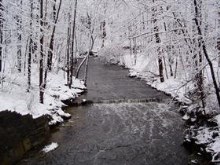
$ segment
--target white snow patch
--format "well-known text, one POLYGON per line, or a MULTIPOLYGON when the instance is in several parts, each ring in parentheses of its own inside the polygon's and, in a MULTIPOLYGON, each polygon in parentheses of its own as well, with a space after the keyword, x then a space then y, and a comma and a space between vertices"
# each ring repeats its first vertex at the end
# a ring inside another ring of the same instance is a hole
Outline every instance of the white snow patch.
POLYGON ((58 149, 58 143, 54 143, 54 142, 44 147, 42 150, 44 153, 47 153, 56 149, 57 147, 58 149))
POLYGON ((198 135, 196 137, 196 143, 199 144, 206 144, 210 143, 210 140, 212 140, 212 132, 208 130, 210 129, 208 128, 204 128, 198 131, 198 135))
POLYGON ((220 115, 215 116, 214 118, 219 126, 220 126, 220 115))
POLYGON ((189 120, 190 118, 190 117, 187 113, 181 118, 184 120, 189 120))

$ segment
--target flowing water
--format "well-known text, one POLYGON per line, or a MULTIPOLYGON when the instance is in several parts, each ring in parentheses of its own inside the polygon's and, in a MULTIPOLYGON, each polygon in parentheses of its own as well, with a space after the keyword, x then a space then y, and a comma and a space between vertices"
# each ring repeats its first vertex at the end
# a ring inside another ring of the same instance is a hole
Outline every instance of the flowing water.
POLYGON ((79 99, 93 100, 94 104, 83 106, 69 108, 68 112, 72 114, 72 119, 62 125, 59 130, 52 134, 49 142, 56 142, 60 145, 56 150, 45 154, 36 151, 30 154, 18 164, 22 165, 28 164, 33 165, 91 165, 186 165, 188 162, 188 155, 183 146, 181 146, 183 139, 184 123, 181 119, 181 117, 177 112, 177 108, 172 102, 171 98, 146 85, 143 81, 129 78, 127 70, 115 65, 105 65, 97 59, 91 58, 89 64, 88 93, 79 99))

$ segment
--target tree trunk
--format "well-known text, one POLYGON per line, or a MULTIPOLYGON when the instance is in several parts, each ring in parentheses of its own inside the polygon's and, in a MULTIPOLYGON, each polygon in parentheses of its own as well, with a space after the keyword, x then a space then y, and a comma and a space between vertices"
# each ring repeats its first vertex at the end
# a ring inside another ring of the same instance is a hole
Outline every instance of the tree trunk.
POLYGON ((67 78, 67 84, 70 88, 70 42, 71 38, 70 40, 71 32, 71 27, 70 16, 70 12, 68 18, 68 22, 69 26, 68 24, 67 40, 67 49, 66 64, 67 78))
POLYGON ((33 27, 33 21, 32 23, 33 19, 33 0, 30 0, 30 6, 31 10, 30 17, 30 29, 31 29, 29 42, 28 57, 28 87, 27 91, 29 92, 30 91, 31 83, 31 67, 32 61, 33 45, 33 37, 32 33, 33 27))
MULTIPOLYGON (((161 43, 161 40, 159 34, 159 28, 157 24, 156 11, 157 13, 157 6, 153 7, 153 13, 152 18, 154 26, 155 38, 157 44, 159 45, 161 43)), ((158 54, 158 59, 159 73, 160 81, 163 82, 164 82, 163 66, 162 53, 160 46, 158 46, 157 50, 158 54)), ((156 0, 153 0, 153 4, 155 1, 156 0)))
MULTIPOLYGON (((52 69, 53 52, 54 50, 54 38, 56 29, 56 25, 58 20, 61 7, 62 1, 63 0, 60 0, 59 6, 58 9, 57 13, 56 11, 53 11, 53 14, 58 14, 55 16, 54 23, 52 33, 49 45, 48 57, 47 62, 47 67, 50 72, 52 69)), ((56 10, 56 7, 52 8, 55 10, 56 10)), ((55 4, 56 4, 56 0, 55 0, 55 4)))
POLYGON ((55 24, 56 20, 55 22, 57 14, 56 8, 56 4, 57 0, 54 0, 53 11, 53 20, 55 24))
POLYGON ((201 4, 201 0, 194 0, 195 13, 196 17, 195 18, 195 22, 197 29, 199 37, 199 39, 201 46, 203 52, 207 61, 211 71, 211 75, 212 77, 215 90, 217 99, 218 100, 219 108, 220 106, 220 100, 219 89, 216 79, 214 69, 212 62, 209 57, 206 47, 203 37, 200 21, 202 21, 198 19, 199 12, 199 8, 198 8, 200 4, 196 1, 199 1, 201 4))
POLYGON ((95 43, 95 40, 92 34, 91 37, 91 45, 90 50, 94 50, 93 49, 95 43))
POLYGON ((74 58, 74 45, 75 33, 76 21, 77 7, 77 0, 75 0, 74 15, 72 31, 72 41, 71 50, 70 65, 70 81, 69 88, 71 88, 72 84, 73 72, 74 58))
POLYGON ((218 7, 219 12, 218 13, 217 27, 218 31, 217 36, 217 44, 218 58, 218 65, 220 68, 220 30, 219 32, 220 28, 220 7, 218 7))
POLYGON ((136 38, 133 39, 133 46, 134 44, 133 48, 134 60, 134 65, 136 65, 137 59, 137 45, 136 38))
POLYGON ((106 33, 106 24, 105 19, 102 23, 102 44, 101 48, 105 47, 105 43, 106 33))
MULTIPOLYGON (((205 108, 205 96, 204 89, 203 76, 202 65, 203 61, 201 45, 202 45, 202 34, 197 31, 198 37, 197 44, 198 42, 196 49, 197 47, 196 55, 194 56, 195 60, 196 74, 195 76, 197 85, 199 98, 200 98, 202 103, 202 107, 205 108)), ((201 7, 202 3, 201 0, 195 0, 194 0, 195 14, 195 18, 196 26, 199 27, 197 26, 201 27, 202 22, 202 18, 201 7), (198 1, 198 3, 196 2, 198 1)))
POLYGON ((166 60, 164 56, 163 57, 163 61, 164 65, 165 73, 167 80, 169 78, 168 75, 167 67, 166 64, 166 60))
MULTIPOLYGON (((17 23, 17 67, 19 72, 21 72, 22 64, 21 60, 22 60, 21 44, 22 36, 21 32, 22 30, 22 19, 20 14, 19 16, 20 12, 16 17, 17 21, 16 19, 17 23)), ((22 0, 20 0, 19 2, 18 0, 18 5, 21 10, 22 10, 22 0)))
POLYGON ((43 13, 44 15, 43 8, 43 0, 40 0, 40 31, 41 35, 40 42, 40 52, 39 67, 39 82, 40 98, 40 103, 42 103, 43 105, 44 101, 44 90, 43 85, 44 87, 43 76, 44 65, 43 67, 44 50, 43 48, 44 42, 44 34, 43 29, 44 23, 43 21, 44 17, 43 13))
POLYGON ((169 63, 170 76, 173 77, 174 75, 172 65, 172 61, 170 56, 168 60, 170 61, 168 61, 169 63))

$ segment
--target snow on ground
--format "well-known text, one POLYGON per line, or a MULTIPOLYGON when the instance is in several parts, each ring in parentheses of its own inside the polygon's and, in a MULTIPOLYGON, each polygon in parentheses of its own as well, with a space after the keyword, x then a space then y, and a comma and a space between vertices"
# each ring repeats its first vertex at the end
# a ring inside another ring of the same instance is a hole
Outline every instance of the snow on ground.
POLYGON ((38 75, 33 73, 32 78, 32 83, 30 92, 27 92, 27 81, 24 77, 24 75, 14 74, 10 75, 10 77, 6 77, 1 89, 0 90, 0 111, 6 111, 16 112, 22 115, 26 115, 29 114, 33 116, 33 118, 37 118, 43 115, 49 115, 51 119, 49 123, 51 125, 63 122, 63 118, 69 118, 71 114, 65 113, 62 109, 62 107, 67 106, 61 101, 64 100, 73 99, 77 97, 86 89, 82 81, 74 78, 72 87, 70 90, 65 84, 65 79, 64 75, 62 71, 55 73, 49 73, 48 77, 47 84, 44 96, 44 104, 40 104, 39 101, 38 75))
POLYGON ((47 153, 54 150, 58 147, 58 144, 53 142, 54 143, 52 143, 49 145, 46 146, 41 150, 45 153, 47 153))
POLYGON ((158 82, 160 81, 155 81, 151 84, 148 83, 148 84, 157 89, 166 93, 171 94, 171 96, 181 102, 183 102, 187 104, 193 103, 191 101, 191 100, 186 97, 185 92, 186 91, 184 87, 181 86, 184 86, 184 81, 183 81, 179 79, 174 79, 173 77, 169 79, 162 83, 158 82))

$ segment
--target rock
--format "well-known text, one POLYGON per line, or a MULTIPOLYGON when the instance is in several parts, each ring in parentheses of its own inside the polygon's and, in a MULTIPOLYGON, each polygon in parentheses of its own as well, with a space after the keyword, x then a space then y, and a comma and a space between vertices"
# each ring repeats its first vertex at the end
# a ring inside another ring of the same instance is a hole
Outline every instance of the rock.
POLYGON ((44 142, 47 138, 49 134, 49 130, 47 117, 45 116, 35 119, 32 118, 31 115, 27 115, 23 116, 14 112, 4 111, 0 113, 0 164, 6 165, 11 164, 13 164, 20 160, 26 152, 35 147, 36 147, 44 142))

